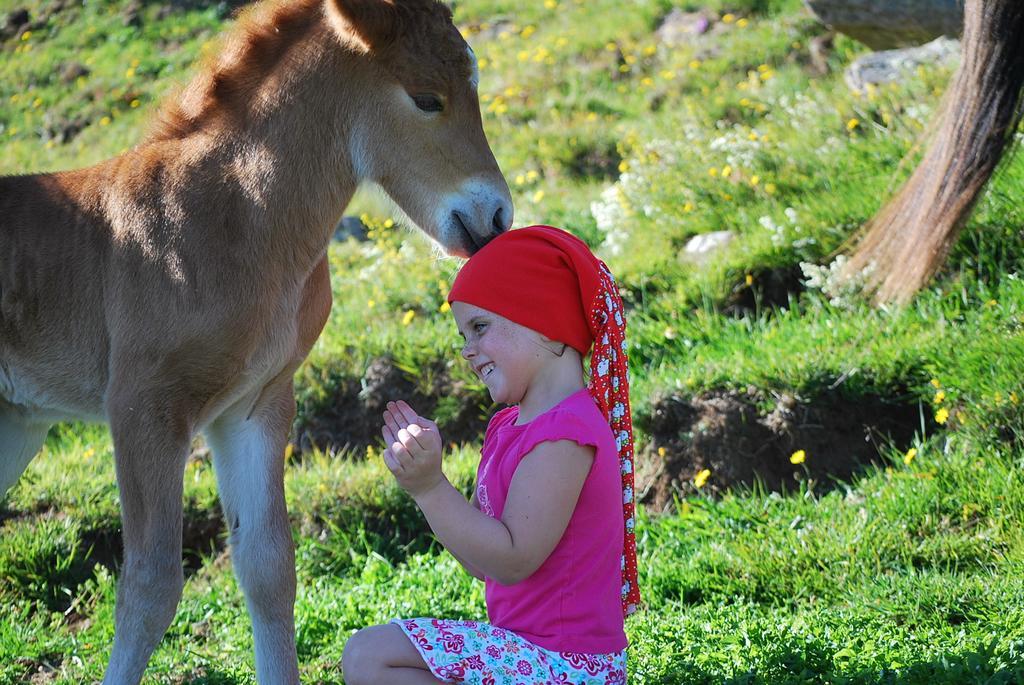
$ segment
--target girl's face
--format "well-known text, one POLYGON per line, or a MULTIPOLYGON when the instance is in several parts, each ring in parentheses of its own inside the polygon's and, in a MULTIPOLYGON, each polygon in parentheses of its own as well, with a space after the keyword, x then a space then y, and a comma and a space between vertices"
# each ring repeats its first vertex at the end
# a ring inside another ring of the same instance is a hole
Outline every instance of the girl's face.
POLYGON ((506 404, 519 404, 534 381, 542 377, 541 373, 552 356, 551 342, 539 333, 485 309, 467 303, 455 301, 450 305, 459 331, 465 342, 461 353, 486 385, 493 401, 506 404))

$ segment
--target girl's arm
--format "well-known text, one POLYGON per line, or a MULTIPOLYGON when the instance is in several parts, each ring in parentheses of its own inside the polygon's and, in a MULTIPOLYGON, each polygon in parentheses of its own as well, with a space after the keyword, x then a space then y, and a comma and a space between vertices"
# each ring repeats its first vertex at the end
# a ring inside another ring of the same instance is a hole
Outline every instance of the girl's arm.
POLYGON ((433 423, 419 417, 405 403, 389 404, 385 417, 385 460, 401 486, 408 491, 424 514, 437 538, 455 557, 502 584, 510 585, 521 581, 533 574, 551 553, 564 533, 594 459, 595 449, 567 440, 541 443, 522 459, 512 478, 501 520, 495 519, 475 508, 444 476, 440 468, 440 438, 433 423))
MULTIPOLYGON (((450 549, 446 547, 449 552, 460 564, 468 574, 480 580, 484 580, 484 573, 461 557, 457 555, 450 549)), ((479 506, 475 491, 470 500, 470 505, 479 511, 479 506)))

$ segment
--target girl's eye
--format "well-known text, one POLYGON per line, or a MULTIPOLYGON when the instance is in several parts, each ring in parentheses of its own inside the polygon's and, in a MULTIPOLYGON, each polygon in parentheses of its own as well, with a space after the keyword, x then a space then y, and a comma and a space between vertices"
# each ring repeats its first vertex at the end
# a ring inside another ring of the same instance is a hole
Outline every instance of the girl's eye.
POLYGON ((411 96, 416 105, 421 111, 428 112, 439 112, 443 111, 443 103, 438 96, 431 94, 420 94, 411 96))
POLYGON ((478 333, 479 333, 484 329, 486 328, 486 324, 482 323, 478 323, 474 325, 474 331, 478 333))

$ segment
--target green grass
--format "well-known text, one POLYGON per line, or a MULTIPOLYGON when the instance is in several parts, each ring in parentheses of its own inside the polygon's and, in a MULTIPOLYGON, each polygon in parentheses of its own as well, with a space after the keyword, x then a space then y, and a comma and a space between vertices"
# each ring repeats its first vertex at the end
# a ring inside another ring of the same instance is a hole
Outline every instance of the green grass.
MULTIPOLYGON (((783 495, 756 485, 712 498, 684 472, 670 513, 640 512, 641 584, 648 609, 628 621, 632 683, 939 683, 1024 683, 1024 287, 1018 275, 1024 259, 1024 160, 1011 158, 990 185, 938 279, 906 309, 879 309, 808 282, 800 263, 824 265, 905 176, 950 72, 925 69, 901 85, 857 97, 846 90, 840 71, 865 48, 838 36, 825 77, 809 72, 808 44, 822 30, 796 0, 614 2, 469 0, 456 5, 456 19, 481 59, 481 100, 486 130, 516 200, 517 223, 563 224, 586 239, 617 273, 629 311, 634 412, 645 426, 659 397, 753 389, 761 399, 789 393, 812 405, 838 383, 847 403, 875 397, 921 402, 924 419, 914 439, 915 457, 891 447, 847 482, 807 483, 783 495), (657 43, 653 31, 670 8, 716 11, 723 18, 710 33, 675 48, 657 43), (736 232, 731 246, 703 264, 680 255, 690 237, 716 229, 736 232)), ((297 639, 305 682, 341 683, 338 661, 347 636, 363 625, 412 614, 484 618, 482 589, 434 544, 413 503, 392 482, 370 437, 340 449, 295 451, 285 474, 298 566, 297 639)), ((27 37, 0 44, 0 174, 86 166, 138 142, 162 98, 187 79, 189 66, 229 19, 223 5, 142 6, 139 23, 125 22, 125 3, 108 0, 69 6, 27 37), (89 69, 81 78, 60 79, 70 61, 89 69), (65 142, 56 133, 68 121, 82 129, 65 142)), ((110 439, 104 427, 60 425, 0 509, 0 683, 99 681, 111 644, 120 527, 110 439)), ((326 330, 296 378, 300 429, 353 404, 371 362, 383 359, 406 389, 428 403, 445 429, 477 425, 494 408, 458 356, 455 326, 441 305, 458 265, 389 220, 388 204, 365 193, 347 211, 366 215, 371 240, 330 246, 335 303, 326 330)), ((211 464, 200 452, 185 474, 187 588, 179 610, 145 677, 152 683, 238 683, 254 681, 248 619, 224 549, 211 464)), ((458 488, 471 489, 480 437, 470 431, 453 447, 446 468, 458 488)), ((25 6, 37 18, 50 11, 42 0, 0 0, 0 15, 25 6)), ((646 459, 659 458, 641 429, 638 446, 646 459)))

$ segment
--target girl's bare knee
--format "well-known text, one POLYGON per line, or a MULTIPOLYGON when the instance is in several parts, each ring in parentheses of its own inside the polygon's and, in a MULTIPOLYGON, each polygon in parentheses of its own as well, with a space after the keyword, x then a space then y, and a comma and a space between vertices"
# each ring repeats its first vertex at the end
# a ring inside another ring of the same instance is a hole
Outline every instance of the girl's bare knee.
POLYGON ((376 638, 376 629, 381 626, 373 626, 360 630, 349 638, 344 647, 342 658, 342 670, 346 685, 369 685, 376 682, 383 665, 384 654, 376 638))

